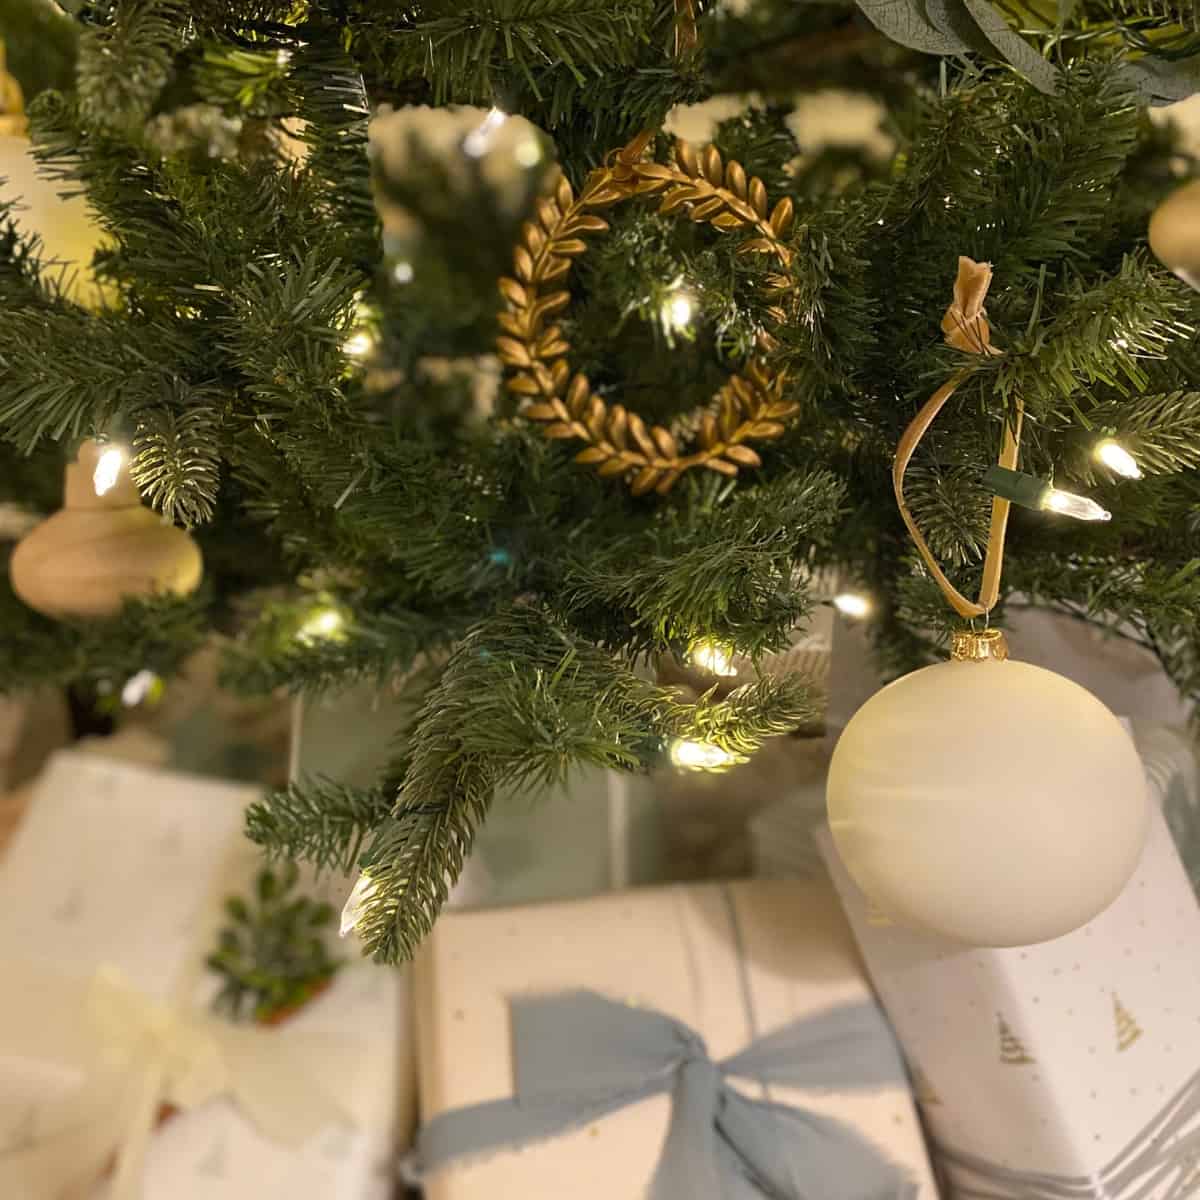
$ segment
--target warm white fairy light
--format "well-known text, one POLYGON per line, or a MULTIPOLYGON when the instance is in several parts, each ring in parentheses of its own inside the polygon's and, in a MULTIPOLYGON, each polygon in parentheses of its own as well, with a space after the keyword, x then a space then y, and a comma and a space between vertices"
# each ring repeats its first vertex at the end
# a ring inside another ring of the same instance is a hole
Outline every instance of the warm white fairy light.
POLYGON ((507 114, 497 107, 492 107, 482 122, 463 139, 462 148, 467 155, 474 158, 481 158, 490 147, 494 134, 507 119, 507 114))
POLYGON ((322 606, 311 613, 299 627, 296 633, 297 640, 308 643, 336 638, 343 630, 345 623, 344 615, 334 606, 322 606))
POLYGON ((737 668, 733 665, 733 648, 727 644, 711 638, 703 638, 693 642, 689 649, 688 659, 691 665, 710 674, 725 677, 732 677, 738 674, 737 668))
POLYGON ((1111 514, 1090 498, 1048 487, 1040 500, 1041 508, 1084 521, 1107 521, 1111 519, 1111 514))
POLYGON ((377 883, 367 872, 363 870, 354 886, 342 910, 339 931, 341 937, 345 938, 355 930, 377 888, 377 883))
POLYGON ((690 770, 705 771, 719 770, 737 761, 737 756, 714 743, 684 739, 677 739, 670 746, 670 756, 672 763, 678 767, 690 770))
POLYGON ((148 669, 142 669, 129 678, 122 687, 121 698, 123 706, 132 708, 139 705, 149 697, 161 683, 160 677, 154 672, 148 669))
POLYGON ((412 282, 415 274, 413 264, 407 261, 399 261, 392 267, 392 277, 395 283, 406 284, 412 282))
POLYGON ((1123 477, 1130 479, 1142 479, 1142 472, 1135 458, 1122 446, 1116 441, 1110 438, 1099 442, 1095 448, 1095 456, 1104 465, 1123 477))
POLYGON ((347 336, 342 345, 343 352, 347 355, 354 358, 361 358, 368 354, 374 345, 374 340, 370 332, 364 329, 358 329, 347 336))
POLYGON ((126 458, 125 452, 118 446, 110 446, 101 453, 93 473, 93 483, 96 496, 103 496, 115 486, 126 458))
POLYGON ((660 317, 663 325, 668 333, 682 330, 690 326, 694 313, 694 306, 692 296, 687 290, 676 286, 665 296, 660 305, 660 317))
POLYGON ((853 592, 843 592, 834 596, 832 602, 839 612, 848 617, 862 619, 869 615, 871 608, 870 600, 862 594, 853 592))

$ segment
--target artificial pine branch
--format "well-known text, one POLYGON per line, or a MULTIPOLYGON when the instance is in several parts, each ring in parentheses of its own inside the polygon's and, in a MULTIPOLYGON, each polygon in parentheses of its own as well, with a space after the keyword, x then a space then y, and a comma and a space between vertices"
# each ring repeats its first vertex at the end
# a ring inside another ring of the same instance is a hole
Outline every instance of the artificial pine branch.
POLYGON ((145 120, 172 73, 174 55, 183 44, 188 6, 181 0, 126 0, 113 7, 110 22, 95 25, 80 37, 76 78, 83 118, 97 128, 112 132, 137 128, 145 120))
POLYGON ((395 801, 395 784, 382 783, 370 788, 355 788, 318 776, 294 781, 287 789, 270 793, 247 809, 247 836, 271 854, 309 861, 319 868, 350 871, 360 856, 365 839, 388 820, 395 801))
POLYGON ((1149 473, 1174 473, 1200 466, 1200 391, 1180 390, 1171 393, 1142 395, 1127 402, 1094 409, 1089 414, 1090 421, 1099 425, 1112 424, 1121 442, 1135 457, 1142 470, 1149 473))
POLYGON ((172 408, 149 409, 141 413, 133 442, 132 476, 146 501, 159 510, 167 520, 189 526, 207 522, 214 513, 219 481, 217 413, 211 405, 212 400, 199 389, 184 389, 177 380, 172 408))
POLYGON ((693 706, 674 692, 643 680, 608 655, 562 631, 535 608, 518 607, 479 624, 456 648, 418 714, 410 740, 411 755, 392 817, 377 832, 361 862, 374 884, 356 928, 370 953, 385 962, 410 957, 433 923, 462 867, 497 788, 539 791, 563 781, 574 764, 630 770, 649 765, 670 736, 710 740, 735 756, 749 753, 768 737, 793 729, 813 713, 802 681, 762 679, 717 702, 710 697, 693 706))

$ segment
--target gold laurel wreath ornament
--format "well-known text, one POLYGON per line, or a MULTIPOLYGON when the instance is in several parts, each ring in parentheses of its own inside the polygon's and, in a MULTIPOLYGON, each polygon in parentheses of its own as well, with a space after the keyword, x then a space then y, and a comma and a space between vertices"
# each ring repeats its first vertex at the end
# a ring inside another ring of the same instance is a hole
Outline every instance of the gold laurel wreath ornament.
POLYGON ((554 318, 571 302, 565 283, 574 259, 588 250, 583 236, 604 232, 610 227, 595 211, 638 196, 659 199, 659 213, 677 213, 721 231, 750 233, 737 252, 762 255, 771 260, 761 287, 769 300, 768 314, 776 321, 787 319, 786 298, 794 287, 789 273, 791 251, 785 240, 794 222, 793 202, 785 197, 771 208, 764 184, 734 161, 724 163, 717 148, 676 141, 674 162, 666 164, 642 158, 655 135, 646 131, 610 155, 606 164, 590 172, 578 197, 561 173, 537 204, 535 219, 526 221, 514 257, 514 275, 498 282, 508 307, 498 318, 504 332, 496 341, 498 356, 512 372, 506 388, 528 401, 522 414, 541 423, 547 439, 578 439, 588 444, 574 458, 603 477, 623 477, 635 495, 667 493, 683 473, 698 466, 730 477, 762 461, 748 442, 776 439, 800 406, 784 398, 785 373, 771 367, 767 355, 777 344, 767 331, 759 331, 756 354, 718 393, 711 407, 700 416, 694 446, 685 450, 666 427, 648 424, 635 412, 618 403, 610 405, 592 391, 587 377, 571 368, 567 357, 570 347, 554 318))

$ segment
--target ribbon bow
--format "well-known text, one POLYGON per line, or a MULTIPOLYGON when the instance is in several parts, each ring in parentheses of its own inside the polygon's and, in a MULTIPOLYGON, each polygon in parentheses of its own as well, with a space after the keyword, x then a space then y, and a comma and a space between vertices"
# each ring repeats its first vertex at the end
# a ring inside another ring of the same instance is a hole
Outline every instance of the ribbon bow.
POLYGON ((0 1000, 0 1054, 29 1055, 55 1060, 85 1071, 84 1085, 61 1099, 32 1108, 23 1144, 0 1148, 0 1196, 40 1200, 90 1185, 112 1164, 109 1200, 137 1200, 145 1155, 162 1103, 188 1110, 218 1097, 230 1097, 267 1137, 288 1144, 300 1143, 331 1122, 361 1123, 364 1115, 354 1111, 353 1066, 362 1050, 356 1040, 339 1035, 305 1034, 236 1027, 186 1006, 157 1003, 139 992, 115 970, 102 970, 85 986, 24 965, 5 975, 7 992, 0 1000))
POLYGON ((455 1160, 506 1147, 516 1147, 565 1133, 662 1091, 673 1096, 670 1126, 650 1191, 651 1200, 897 1200, 915 1195, 915 1187, 880 1151, 843 1124, 799 1108, 745 1096, 728 1082, 735 1077, 788 1087, 870 1087, 901 1081, 905 1076, 896 1048, 876 1009, 868 1004, 847 1005, 790 1023, 719 1063, 712 1061, 699 1034, 664 1013, 618 1004, 593 992, 581 991, 512 1002, 515 1076, 515 1097, 449 1111, 433 1119, 420 1133, 414 1164, 419 1174, 431 1173, 455 1160))

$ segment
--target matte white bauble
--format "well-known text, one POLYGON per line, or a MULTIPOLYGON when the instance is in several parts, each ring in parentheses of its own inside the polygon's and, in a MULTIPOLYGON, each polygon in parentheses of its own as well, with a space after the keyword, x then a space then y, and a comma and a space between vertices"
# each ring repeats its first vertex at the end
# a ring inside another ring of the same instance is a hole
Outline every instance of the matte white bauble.
POLYGON ((27 236, 37 235, 42 243, 40 255, 51 278, 62 278, 65 295, 89 309, 101 307, 107 291, 96 279, 91 266, 93 255, 103 242, 103 233, 92 210, 82 196, 63 197, 62 192, 76 190, 78 186, 52 179, 40 170, 33 156, 29 139, 23 135, 4 134, 0 139, 0 199, 19 201, 13 217, 19 230, 27 236))
POLYGON ((1115 716, 1089 692, 1056 673, 1024 662, 988 660, 947 662, 916 671, 878 692, 852 717, 836 747, 829 772, 828 805, 831 830, 846 867, 860 887, 893 920, 968 945, 994 947, 1032 944, 1059 937, 1090 921, 1117 897, 1139 862, 1148 820, 1148 793, 1142 765, 1131 739, 1115 716))
POLYGON ((1200 180, 1195 180, 1177 189, 1161 203, 1152 215, 1149 228, 1149 243, 1154 253, 1163 264, 1191 287, 1200 292, 1200 180))

